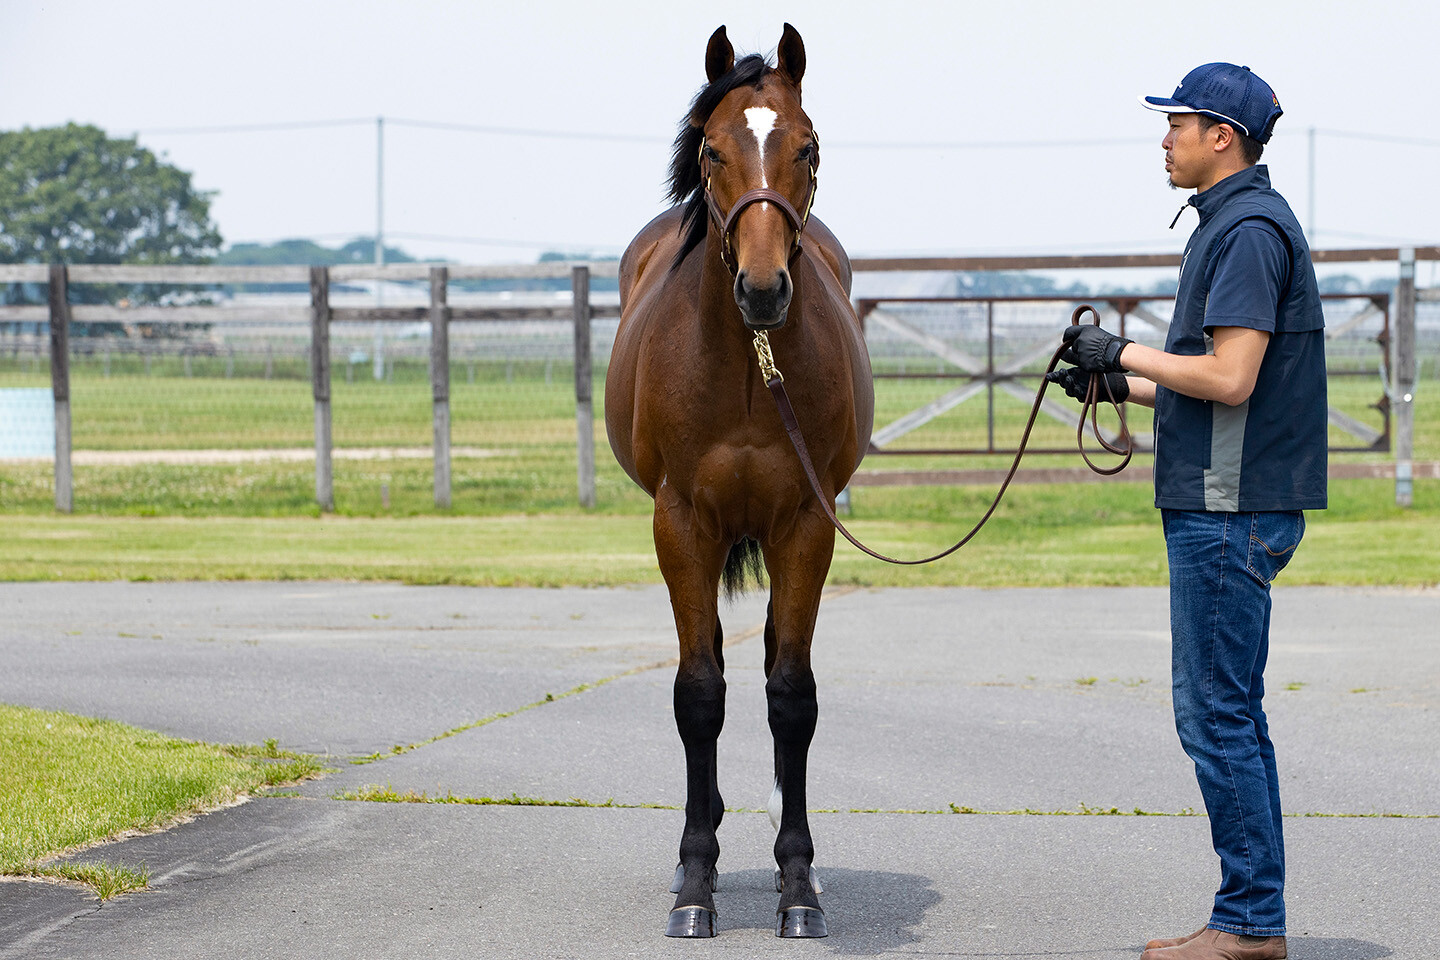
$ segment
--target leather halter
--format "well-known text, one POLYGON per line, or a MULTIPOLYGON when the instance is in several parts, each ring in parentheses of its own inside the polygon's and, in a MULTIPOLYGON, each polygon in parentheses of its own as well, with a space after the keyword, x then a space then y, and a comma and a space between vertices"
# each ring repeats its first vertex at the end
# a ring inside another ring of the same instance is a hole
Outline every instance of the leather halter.
POLYGON ((809 185, 803 213, 799 212, 790 201, 776 190, 766 187, 752 189, 742 194, 727 213, 722 212, 712 191, 709 164, 705 154, 709 141, 702 136, 698 157, 703 176, 704 196, 711 219, 720 230, 721 238, 720 257, 732 276, 737 273, 738 263, 733 247, 732 239, 739 216, 747 207, 760 202, 772 202, 785 216, 794 233, 792 248, 787 263, 792 265, 802 250, 801 236, 807 224, 814 201, 818 183, 817 174, 819 159, 818 135, 812 131, 813 149, 809 164, 809 185))

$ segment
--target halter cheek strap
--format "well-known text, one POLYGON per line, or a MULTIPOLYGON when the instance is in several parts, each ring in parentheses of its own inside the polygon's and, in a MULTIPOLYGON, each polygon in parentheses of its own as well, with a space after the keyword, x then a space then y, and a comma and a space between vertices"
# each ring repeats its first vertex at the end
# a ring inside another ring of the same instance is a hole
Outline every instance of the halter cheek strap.
POLYGON ((789 200, 777 191, 767 187, 753 189, 742 194, 727 213, 721 210, 712 190, 708 163, 705 154, 708 143, 703 137, 699 150, 699 159, 703 175, 704 196, 712 220, 721 231, 721 259, 733 276, 739 267, 733 248, 732 238, 739 216, 747 207, 760 202, 774 203, 785 216, 794 233, 794 239, 788 261, 791 265, 801 252, 803 234, 813 205, 818 184, 817 173, 819 159, 818 136, 812 133, 814 149, 809 166, 809 187, 803 214, 796 210, 789 200))

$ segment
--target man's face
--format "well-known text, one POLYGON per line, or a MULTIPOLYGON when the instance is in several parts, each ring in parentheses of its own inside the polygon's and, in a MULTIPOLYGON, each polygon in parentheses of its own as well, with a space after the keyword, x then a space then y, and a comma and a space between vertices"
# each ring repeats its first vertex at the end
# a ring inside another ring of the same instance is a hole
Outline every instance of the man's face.
POLYGON ((1167 114, 1168 130, 1162 144, 1165 154, 1165 166, 1172 188, 1183 189, 1194 189, 1207 182, 1214 159, 1215 132, 1217 127, 1201 132, 1197 114, 1193 113, 1167 114))

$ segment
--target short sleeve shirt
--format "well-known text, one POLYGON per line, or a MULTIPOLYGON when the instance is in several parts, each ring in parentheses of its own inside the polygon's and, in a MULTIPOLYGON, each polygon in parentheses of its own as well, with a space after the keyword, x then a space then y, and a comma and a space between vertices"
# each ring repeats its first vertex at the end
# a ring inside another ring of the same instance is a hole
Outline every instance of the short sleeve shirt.
POLYGON ((1221 240, 1213 260, 1215 270, 1205 308, 1204 331, 1210 335, 1216 327, 1236 327, 1256 330, 1271 334, 1276 333, 1278 304, 1289 279, 1289 253, 1286 245, 1272 224, 1263 220, 1247 220, 1239 224, 1221 240))

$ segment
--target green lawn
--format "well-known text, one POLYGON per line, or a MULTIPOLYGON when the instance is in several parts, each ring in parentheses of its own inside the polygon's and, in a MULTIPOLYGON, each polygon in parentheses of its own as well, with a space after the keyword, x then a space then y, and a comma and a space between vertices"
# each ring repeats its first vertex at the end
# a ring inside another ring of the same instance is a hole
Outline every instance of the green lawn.
POLYGON ((44 863, 47 857, 129 831, 159 829, 187 816, 221 806, 264 787, 312 777, 321 770, 314 758, 278 750, 273 741, 257 747, 222 747, 176 739, 107 720, 0 704, 0 874, 60 877, 89 883, 101 897, 145 884, 143 872, 114 865, 83 869, 44 863))
MULTIPOLYGON (((493 585, 599 585, 660 581, 651 539, 648 499, 627 499, 625 508, 587 514, 573 506, 545 513, 440 517, 69 516, 12 513, 3 519, 6 536, 0 542, 0 580, 199 579, 346 579, 493 585)), ((1145 484, 1015 485, 986 530, 955 557, 923 567, 891 567, 839 543, 830 582, 882 585, 1006 585, 1163 584, 1167 581, 1159 523, 1145 484)), ((1332 481, 1332 510, 1311 514, 1306 543, 1283 576, 1282 583, 1429 584, 1440 582, 1440 481, 1418 481, 1414 509, 1395 510, 1391 480, 1332 481)), ((993 490, 975 487, 861 488, 854 493, 853 532, 879 550, 909 557, 925 555, 954 542, 982 513, 993 490)))
MULTIPOLYGON (((451 510, 434 508, 430 460, 334 461, 336 515, 321 517, 315 504, 313 466, 307 462, 196 465, 76 466, 74 517, 54 516, 51 467, 43 464, 0 464, 0 577, 14 579, 203 578, 347 578, 494 584, 623 583, 658 579, 649 532, 650 501, 614 464, 597 410, 597 510, 577 508, 573 389, 567 365, 517 361, 455 365, 452 397, 453 443, 484 448, 493 455, 454 459, 451 510)), ((1158 524, 1147 484, 1015 485, 987 530, 960 555, 930 567, 892 569, 840 546, 831 576, 834 582, 883 584, 1162 583, 1165 577, 1158 524)), ((155 376, 103 374, 96 362, 78 363, 73 379, 74 445, 78 450, 303 447, 312 445, 312 400, 300 370, 277 365, 275 379, 221 377, 197 361, 193 378, 157 366, 155 376)), ((1309 542, 1285 576, 1290 582, 1437 583, 1440 514, 1435 481, 1419 482, 1412 511, 1393 508, 1393 482, 1332 481, 1332 510, 1311 517, 1309 542)), ((993 487, 859 488, 853 492, 855 532, 882 551, 917 557, 950 544, 984 511, 993 487)), ((397 368, 393 381, 335 377, 333 407, 337 447, 429 446, 431 407, 423 365, 397 368)), ((901 441, 908 447, 972 447, 986 443, 985 398, 981 395, 901 441)), ((877 425, 884 423, 958 385, 956 380, 877 381, 877 425)), ((1332 402, 1377 428, 1378 378, 1332 377, 1332 402)), ((868 458, 866 470, 963 469, 1006 466, 1008 457, 925 456, 868 458)), ((1417 460, 1440 460, 1440 408, 1422 395, 1414 436, 1417 460)), ((1002 447, 1016 442, 1028 405, 997 390, 995 440, 1002 447)), ((1072 448, 1073 432, 1043 420, 1031 447, 1072 448)), ((0 372, 0 386, 44 386, 45 377, 13 368, 0 372)), ((1081 466, 1077 454, 1029 456, 1026 467, 1081 466)), ((1335 454, 1336 461, 1384 461, 1388 453, 1335 454)), ((1137 429, 1148 430, 1148 411, 1136 410, 1137 429)))
MULTIPOLYGON (((77 364, 72 373, 72 446, 78 450, 178 449, 249 449, 313 447, 313 404, 309 382, 297 377, 276 379, 166 376, 101 376, 92 364, 77 364)), ((573 453, 575 432, 572 371, 568 365, 553 364, 547 380, 543 361, 513 362, 507 379, 504 364, 481 365, 472 382, 458 365, 452 372, 451 404, 452 442, 456 445, 573 453)), ((429 446, 432 420, 429 384, 420 370, 402 368, 393 381, 340 380, 332 385, 333 440, 338 447, 429 446)), ((984 446, 987 440, 986 397, 981 394, 905 437, 899 446, 938 449, 984 446)), ((931 379, 877 380, 875 424, 877 428, 963 384, 960 380, 931 379)), ((1378 429, 1382 419, 1372 407, 1384 395, 1378 377, 1335 376, 1329 385, 1332 405, 1378 429)), ((1029 405, 999 389, 995 393, 995 443, 1002 448, 1017 443, 1029 405)), ((1440 459, 1440 408, 1426 403, 1417 409, 1416 448, 1420 459, 1440 459)), ((1075 443, 1072 429, 1042 417, 1031 444, 1069 449, 1075 443)), ((0 387, 46 387, 49 378, 0 366, 0 387)), ((595 370, 596 418, 602 423, 604 369, 595 370)), ((1149 411, 1134 410, 1138 430, 1149 430, 1149 411)), ((1332 430, 1333 445, 1354 445, 1342 432, 1332 430)), ((1031 393, 1038 380, 1020 382, 1031 393)), ((599 430, 600 450, 605 450, 603 429, 599 430)), ((1068 404, 1062 393, 1048 394, 1068 404)))

